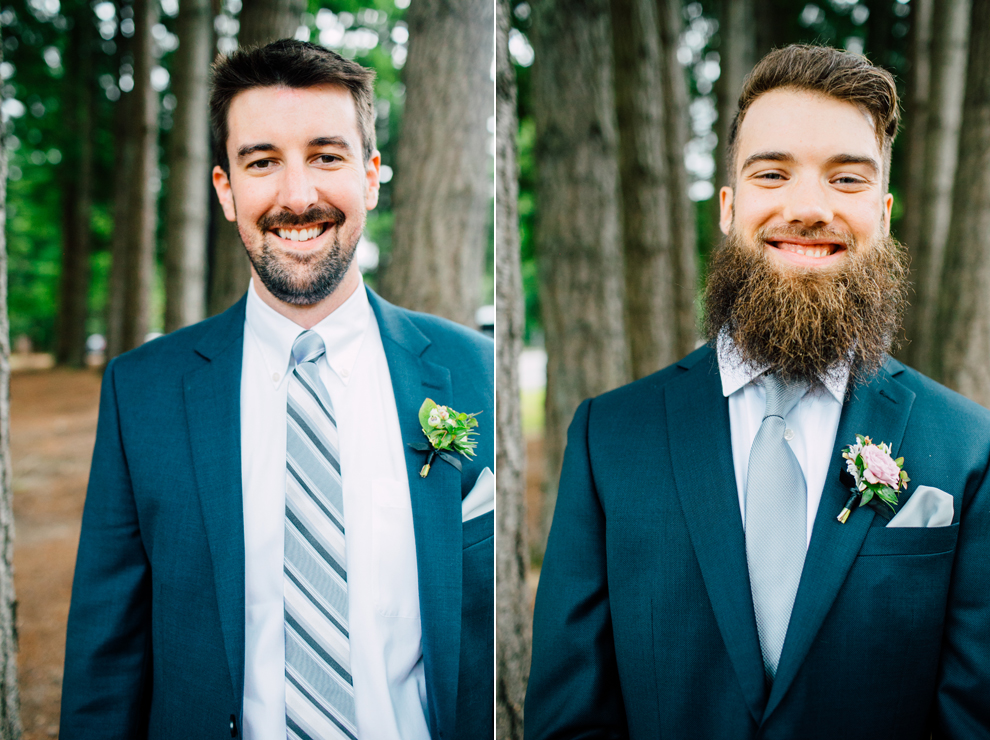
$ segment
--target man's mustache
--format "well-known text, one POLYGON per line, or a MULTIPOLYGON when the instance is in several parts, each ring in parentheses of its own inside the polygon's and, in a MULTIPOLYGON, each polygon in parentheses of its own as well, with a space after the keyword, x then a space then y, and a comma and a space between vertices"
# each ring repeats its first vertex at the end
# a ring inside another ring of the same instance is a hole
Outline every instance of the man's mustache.
POLYGON ((260 229, 264 231, 270 231, 278 228, 306 226, 321 223, 328 222, 332 225, 339 225, 344 223, 346 216, 341 210, 333 206, 321 206, 312 208, 300 214, 293 213, 289 211, 282 211, 275 213, 267 213, 260 217, 257 223, 260 229))

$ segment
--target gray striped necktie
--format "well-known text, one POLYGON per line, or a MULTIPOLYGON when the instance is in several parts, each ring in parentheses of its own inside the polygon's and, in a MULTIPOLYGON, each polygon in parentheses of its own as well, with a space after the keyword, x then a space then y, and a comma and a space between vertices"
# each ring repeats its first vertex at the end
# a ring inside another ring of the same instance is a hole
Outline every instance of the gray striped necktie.
POLYGON ((291 350, 295 366, 288 382, 285 515, 284 582, 286 721, 288 739, 356 738, 355 704, 350 662, 343 501, 336 420, 330 397, 319 376, 317 361, 325 352, 324 342, 316 332, 306 330, 297 337, 291 350))
POLYGON ((765 375, 763 381, 766 394, 766 408, 763 420, 752 445, 747 475, 745 534, 747 558, 757 626, 767 678, 772 681, 776 673, 804 563, 807 541, 807 486, 799 463, 785 438, 785 418, 807 389, 807 384, 786 384, 774 375, 765 375))

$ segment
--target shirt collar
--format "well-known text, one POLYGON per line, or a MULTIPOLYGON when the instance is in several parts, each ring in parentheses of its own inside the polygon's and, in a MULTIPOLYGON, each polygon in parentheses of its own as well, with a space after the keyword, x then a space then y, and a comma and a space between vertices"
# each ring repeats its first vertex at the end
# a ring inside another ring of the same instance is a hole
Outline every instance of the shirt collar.
MULTIPOLYGON (((763 375, 770 365, 754 365, 743 361, 736 345, 725 329, 719 332, 716 342, 716 349, 722 385, 723 396, 727 397, 763 375)), ((850 371, 849 363, 841 363, 833 368, 825 375, 819 378, 821 385, 842 405, 850 371)))
MULTIPOLYGON (((329 366, 346 386, 350 378, 371 316, 371 309, 363 281, 346 301, 311 329, 323 338, 326 349, 325 357, 329 366)), ((252 279, 247 298, 246 313, 246 325, 256 340, 265 364, 267 373, 277 388, 291 368, 291 349, 294 342, 304 329, 266 304, 257 293, 252 279)))

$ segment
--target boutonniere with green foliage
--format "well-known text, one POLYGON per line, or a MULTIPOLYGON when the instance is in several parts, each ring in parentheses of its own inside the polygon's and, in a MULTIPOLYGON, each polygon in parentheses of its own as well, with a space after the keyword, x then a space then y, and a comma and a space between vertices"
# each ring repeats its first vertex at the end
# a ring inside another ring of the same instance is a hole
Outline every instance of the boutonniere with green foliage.
POLYGON ((873 444, 870 438, 856 434, 857 443, 846 447, 842 455, 846 462, 847 470, 854 480, 855 486, 850 489, 851 495, 837 518, 840 523, 845 523, 851 513, 853 505, 859 500, 857 508, 867 505, 874 497, 888 505, 892 511, 898 502, 898 491, 902 488, 906 490, 910 478, 903 468, 904 458, 892 459, 890 445, 885 443, 873 444))
POLYGON ((458 412, 446 406, 439 405, 427 397, 423 402, 418 415, 423 432, 429 443, 412 443, 408 445, 414 449, 429 452, 427 460, 420 473, 421 477, 427 477, 434 458, 438 456, 460 471, 462 462, 452 453, 458 453, 469 458, 475 455, 476 440, 477 432, 473 431, 479 424, 475 418, 480 412, 470 414, 458 412))

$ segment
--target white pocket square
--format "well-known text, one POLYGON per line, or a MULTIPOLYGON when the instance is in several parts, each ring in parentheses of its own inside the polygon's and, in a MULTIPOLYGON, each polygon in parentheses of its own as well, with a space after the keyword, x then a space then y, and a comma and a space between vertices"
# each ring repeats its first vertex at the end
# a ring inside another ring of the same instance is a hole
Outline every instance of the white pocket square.
POLYGON ((495 495, 495 481, 493 472, 486 466, 479 476, 474 486, 467 496, 462 501, 462 523, 475 518, 493 510, 495 495))
POLYGON ((953 499, 951 495, 937 488, 922 485, 917 487, 915 491, 894 517, 888 522, 887 527, 943 527, 951 525, 954 513, 953 499))

